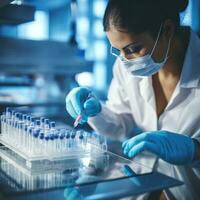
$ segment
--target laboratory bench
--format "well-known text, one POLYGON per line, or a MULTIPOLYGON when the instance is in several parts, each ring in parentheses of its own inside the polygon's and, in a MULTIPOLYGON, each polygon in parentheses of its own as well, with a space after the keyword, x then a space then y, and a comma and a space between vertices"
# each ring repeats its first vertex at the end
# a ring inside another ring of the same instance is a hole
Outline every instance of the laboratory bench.
POLYGON ((151 192, 181 185, 181 182, 157 172, 151 172, 151 169, 143 167, 143 172, 140 174, 135 174, 134 169, 138 167, 139 163, 133 162, 111 152, 105 153, 102 157, 96 158, 87 158, 81 157, 76 160, 70 160, 56 169, 51 169, 45 170, 45 166, 39 170, 30 170, 16 158, 6 157, 3 152, 5 148, 1 147, 0 157, 1 155, 0 166, 0 177, 1 199, 13 199, 17 200, 32 199, 68 199, 66 195, 70 189, 75 191, 83 197, 83 199, 116 199, 124 197, 142 194, 147 192, 151 192))
MULTIPOLYGON (((121 143, 107 138, 107 148, 97 154, 83 153, 73 156, 61 159, 50 160, 46 159, 31 163, 32 164, 15 152, 3 145, 0 146, 0 199, 5 200, 29 200, 36 199, 40 200, 45 199, 68 200, 70 195, 75 195, 74 199, 82 199, 86 200, 99 199, 116 199, 133 196, 141 194, 154 192, 173 187, 177 187, 183 184, 182 182, 159 172, 152 171, 152 169, 137 162, 124 157, 121 151, 121 143)), ((18 108, 25 112, 29 110, 37 116, 43 116, 48 113, 49 117, 55 120, 59 126, 70 128, 72 121, 67 124, 67 118, 63 110, 63 107, 53 107, 53 106, 48 109, 43 107, 26 107, 18 108), (63 113, 59 118, 59 113, 63 113)), ((86 128, 92 135, 93 133, 89 126, 78 127, 81 128, 86 128)))
POLYGON ((15 156, 14 157, 6 155, 6 148, 1 145, 0 156, 0 199, 4 200, 15 200, 48 199, 67 200, 68 198, 69 191, 75 192, 79 195, 74 199, 79 199, 80 195, 84 199, 115 199, 142 194, 148 192, 152 192, 159 191, 164 189, 181 185, 181 182, 158 172, 153 172, 147 167, 143 167, 142 173, 137 174, 133 172, 140 164, 129 160, 109 151, 100 157, 81 157, 75 160, 72 159, 67 161, 63 161, 62 165, 58 166, 56 168, 49 166, 47 170, 44 162, 44 166, 36 170, 32 169, 28 169, 26 165, 15 156))

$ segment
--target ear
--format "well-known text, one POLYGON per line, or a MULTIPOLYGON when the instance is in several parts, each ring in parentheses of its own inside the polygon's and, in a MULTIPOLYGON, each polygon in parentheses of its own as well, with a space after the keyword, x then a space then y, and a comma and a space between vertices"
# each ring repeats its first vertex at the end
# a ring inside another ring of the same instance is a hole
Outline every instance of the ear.
POLYGON ((165 20, 165 21, 163 25, 163 35, 168 42, 169 40, 169 39, 173 37, 175 33, 175 25, 173 21, 169 19, 165 20))

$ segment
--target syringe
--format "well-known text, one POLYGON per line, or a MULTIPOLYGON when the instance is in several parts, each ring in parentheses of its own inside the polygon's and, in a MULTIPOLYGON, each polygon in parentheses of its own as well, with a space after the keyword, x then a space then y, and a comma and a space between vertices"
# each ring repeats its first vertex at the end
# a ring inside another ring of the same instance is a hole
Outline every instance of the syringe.
MULTIPOLYGON (((81 111, 81 112, 77 117, 73 125, 74 128, 76 128, 82 119, 82 118, 84 114, 84 110, 81 111)), ((87 97, 85 101, 86 101, 92 97, 92 93, 90 92, 87 97)))

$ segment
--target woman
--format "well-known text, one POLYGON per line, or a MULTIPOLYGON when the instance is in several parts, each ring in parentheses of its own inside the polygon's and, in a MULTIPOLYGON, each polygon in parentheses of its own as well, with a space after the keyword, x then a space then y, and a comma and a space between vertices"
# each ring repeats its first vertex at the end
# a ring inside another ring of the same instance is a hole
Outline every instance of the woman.
POLYGON ((82 117, 81 123, 88 121, 91 126, 98 132, 104 134, 123 140, 126 138, 131 138, 123 142, 123 153, 131 158, 138 159, 152 167, 154 170, 163 171, 168 174, 185 182, 185 185, 165 191, 165 197, 169 199, 200 199, 200 142, 200 114, 198 107, 200 104, 200 41, 196 34, 188 27, 184 27, 180 26, 179 13, 185 10, 188 4, 188 0, 110 0, 107 7, 104 17, 104 29, 111 44, 111 53, 117 57, 113 71, 113 79, 110 87, 106 104, 101 103, 98 99, 89 89, 80 87, 72 90, 68 95, 66 99, 66 107, 71 116, 75 118, 81 113, 82 117), (138 135, 134 134, 135 128, 142 130, 138 135))

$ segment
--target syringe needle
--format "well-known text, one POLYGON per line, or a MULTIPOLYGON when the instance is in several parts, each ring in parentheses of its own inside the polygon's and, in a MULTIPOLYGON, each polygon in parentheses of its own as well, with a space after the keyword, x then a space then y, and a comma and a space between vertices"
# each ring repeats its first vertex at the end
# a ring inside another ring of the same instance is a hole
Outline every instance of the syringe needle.
POLYGON ((75 121, 73 125, 74 128, 76 128, 81 120, 82 116, 81 114, 79 115, 78 116, 75 121))
MULTIPOLYGON (((80 122, 83 116, 84 109, 77 117, 73 125, 74 128, 76 128, 80 122)), ((85 101, 86 101, 92 97, 92 93, 90 92, 87 97, 85 101)))

